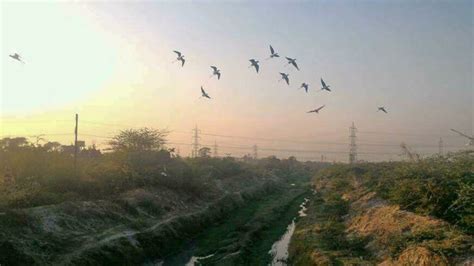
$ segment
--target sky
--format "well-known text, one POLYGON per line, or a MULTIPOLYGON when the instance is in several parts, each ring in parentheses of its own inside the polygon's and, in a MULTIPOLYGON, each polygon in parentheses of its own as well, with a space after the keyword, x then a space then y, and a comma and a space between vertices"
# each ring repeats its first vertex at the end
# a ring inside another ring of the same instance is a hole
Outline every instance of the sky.
POLYGON ((1 1, 1 69, 0 136, 12 136, 45 134, 44 138, 69 143, 73 140, 74 114, 79 113, 79 138, 103 147, 110 136, 125 128, 144 126, 170 130, 169 141, 185 155, 189 154, 192 139, 191 130, 197 125, 201 131, 201 143, 208 146, 218 143, 220 154, 231 153, 236 156, 252 152, 251 146, 258 145, 260 156, 275 154, 281 157, 295 155, 301 159, 319 159, 323 154, 327 160, 347 161, 349 129, 353 121, 357 129, 359 160, 395 160, 401 158, 399 144, 404 141, 414 151, 427 155, 438 152, 438 142, 442 136, 445 151, 462 149, 467 141, 449 129, 453 128, 473 135, 473 1, 170 1, 113 1, 105 2, 1 1), (301 71, 285 65, 284 56, 296 58, 301 71), (185 67, 176 62, 173 50, 179 50, 186 56, 185 67), (260 60, 260 74, 249 67, 251 57, 260 60), (218 80, 211 76, 211 64, 221 69, 222 77, 218 80), (332 92, 320 92, 320 77, 331 86, 332 92), (268 60, 270 43, 282 57, 268 60), (279 72, 290 73, 290 86, 280 80, 279 72), (19 52, 26 64, 13 60, 7 55, 19 52), (204 87, 213 99, 200 98, 200 86, 204 87), (305 113, 322 105, 326 107, 318 114, 305 113), (308 93, 299 88, 304 81, 311 87, 308 93), (377 112, 377 106, 385 106, 389 114, 377 112))

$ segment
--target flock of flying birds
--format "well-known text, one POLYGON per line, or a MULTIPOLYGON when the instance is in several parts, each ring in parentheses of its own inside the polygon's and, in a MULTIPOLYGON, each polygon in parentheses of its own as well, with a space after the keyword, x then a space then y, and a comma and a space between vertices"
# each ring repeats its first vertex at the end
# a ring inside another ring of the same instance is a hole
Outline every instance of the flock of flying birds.
MULTIPOLYGON (((259 73, 260 66, 258 60, 254 59, 249 59, 250 64, 249 68, 254 67, 257 74, 259 73)), ((183 68, 186 61, 183 54, 179 51, 172 51, 177 54, 177 58, 174 62, 180 61, 183 68)), ((295 58, 286 57, 287 63, 285 66, 291 65, 299 71, 300 70, 296 62, 295 58)), ((217 76, 217 79, 220 80, 221 74, 220 70, 215 66, 210 66, 212 70, 212 76, 217 76)), ((279 81, 284 80, 288 86, 290 83, 289 74, 287 73, 280 72, 281 77, 279 81)), ((281 56, 275 52, 274 48, 270 45, 270 56, 266 59, 278 58, 281 56)), ((326 84, 324 80, 321 77, 321 91, 327 90, 325 91, 331 92, 330 86, 326 84)), ((204 89, 201 85, 201 97, 212 99, 204 89)), ((307 94, 309 88, 309 84, 303 82, 299 88, 299 89, 303 88, 307 94)), ((325 107, 325 104, 315 109, 309 111, 306 113, 319 113, 319 111, 325 107)), ((388 113, 385 107, 378 107, 377 112, 381 111, 385 113, 388 113)))
MULTIPOLYGON (((299 71, 300 70, 296 62, 296 58, 285 57, 287 60, 287 64, 284 66, 291 65, 299 71)), ((249 61, 251 65, 248 67, 254 67, 257 74, 259 73, 260 66, 258 60, 254 59, 250 59, 249 61)), ((178 51, 174 51, 177 55, 175 62, 180 61, 183 68, 186 61, 183 54, 178 51)), ((212 76, 217 76, 217 79, 220 80, 221 74, 220 70, 215 66, 210 66, 212 70, 212 76)), ((270 45, 270 56, 266 59, 278 58, 281 56, 275 52, 274 48, 270 45)), ((9 55, 12 59, 16 60, 24 64, 25 63, 22 58, 17 52, 13 54, 9 55)), ((290 83, 289 74, 280 72, 281 78, 279 81, 283 80, 289 85, 290 83)), ((321 91, 325 90, 331 92, 330 86, 326 84, 324 80, 321 77, 321 91)), ((208 94, 201 85, 201 96, 210 99, 212 98, 208 94)), ((325 107, 325 104, 315 109, 309 111, 306 113, 319 113, 319 111, 325 107)), ((308 92, 309 88, 309 84, 303 82, 299 89, 304 88, 306 93, 308 92)), ((381 111, 385 113, 388 113, 385 107, 378 107, 377 112, 381 111)))

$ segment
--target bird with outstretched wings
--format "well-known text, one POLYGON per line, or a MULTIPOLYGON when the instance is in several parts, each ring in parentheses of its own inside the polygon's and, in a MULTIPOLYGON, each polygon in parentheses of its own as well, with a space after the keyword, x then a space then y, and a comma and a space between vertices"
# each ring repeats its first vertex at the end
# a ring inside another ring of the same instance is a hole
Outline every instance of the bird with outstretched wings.
POLYGON ((331 91, 329 88, 330 86, 326 84, 322 78, 321 77, 321 82, 322 86, 321 90, 324 90, 331 91))
POLYGON ((258 74, 259 70, 259 61, 254 59, 250 59, 249 61, 251 62, 251 66, 249 67, 252 67, 253 66, 258 74))
POLYGON ((212 98, 206 93, 206 92, 201 85, 201 89, 202 97, 204 97, 210 99, 212 98))
POLYGON ((17 53, 12 54, 14 55, 9 55, 12 59, 16 60, 24 64, 24 61, 22 61, 21 56, 17 53))
POLYGON ((213 70, 213 75, 216 75, 218 78, 219 81, 220 79, 221 74, 219 69, 215 66, 211 66, 211 67, 213 70))
POLYGON ((279 54, 275 52, 274 48, 270 45, 269 48, 270 46, 270 51, 271 53, 270 58, 279 57, 279 54))
POLYGON ((296 59, 287 57, 285 58, 289 61, 288 62, 287 64, 291 64, 292 65, 298 70, 299 70, 299 68, 296 62, 296 59))
POLYGON ((301 84, 300 88, 304 88, 306 93, 308 92, 309 86, 307 83, 302 83, 302 86, 301 84))
POLYGON ((383 107, 378 107, 377 113, 379 111, 385 112, 383 113, 388 113, 386 109, 384 108, 386 107, 381 106, 383 107))
POLYGON ((185 62, 184 55, 181 54, 181 52, 175 50, 174 52, 176 53, 178 57, 177 58, 175 62, 177 61, 181 61, 182 65, 182 67, 184 66, 185 62))
POLYGON ((306 113, 320 113, 318 112, 326 106, 324 105, 320 106, 319 108, 312 110, 311 110, 306 113))
POLYGON ((281 78, 280 80, 285 80, 288 86, 289 84, 289 74, 284 73, 280 72, 281 78))

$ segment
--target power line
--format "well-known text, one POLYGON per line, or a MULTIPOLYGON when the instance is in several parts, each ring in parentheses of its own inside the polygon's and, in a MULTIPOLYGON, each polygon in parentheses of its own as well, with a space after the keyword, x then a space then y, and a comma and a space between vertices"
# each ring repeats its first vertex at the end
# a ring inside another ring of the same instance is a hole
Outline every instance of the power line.
MULTIPOLYGON (((365 134, 388 135, 411 136, 427 137, 425 136, 439 137, 439 134, 418 133, 398 132, 376 131, 358 131, 359 134, 365 134)), ((14 120, 4 120, 0 118, 0 123, 22 123, 26 124, 35 123, 40 123, 63 122, 71 122, 71 120, 62 120, 64 119, 57 120, 51 119, 53 120, 35 120, 19 121, 18 119, 14 120)), ((81 120, 81 123, 101 125, 113 127, 129 127, 133 128, 140 127, 144 126, 131 125, 120 123, 105 123, 96 121, 86 120, 81 120)), ((207 135, 226 137, 249 138, 249 137, 242 136, 234 136, 215 134, 207 133, 207 135)), ((288 141, 284 139, 277 139, 257 138, 261 140, 267 139, 265 140, 273 140, 288 141)), ((441 136, 444 137, 458 137, 460 136, 454 135, 441 136)), ((337 132, 323 132, 326 134, 337 134, 337 132)), ((184 132, 188 133, 188 131, 173 131, 176 132, 184 132)), ((251 138, 256 139, 252 137, 251 138)))
POLYGON ((113 127, 132 128, 136 128, 141 126, 135 126, 122 124, 110 123, 106 123, 90 121, 87 120, 83 121, 81 119, 81 123, 92 124, 96 125, 100 125, 108 127, 113 127))
MULTIPOLYGON (((38 135, 51 136, 68 136, 73 135, 70 133, 37 133, 39 134, 29 135, 24 136, 27 137, 34 137, 38 135)), ((84 133, 80 135, 82 136, 100 138, 109 139, 113 139, 113 137, 111 136, 100 135, 85 133, 84 133)), ((224 146, 220 145, 222 147, 242 149, 249 149, 249 146, 236 146, 228 145, 224 146)), ((440 147, 437 145, 422 145, 424 146, 418 145, 412 145, 412 147, 419 147, 436 148, 440 147)), ((399 147, 399 145, 371 144, 373 145, 366 145, 369 146, 388 146, 399 147)), ((179 143, 167 142, 167 144, 188 145, 195 145, 192 143, 179 143)), ((443 145, 444 148, 462 148, 465 146, 449 146, 443 145)), ((269 150, 276 151, 280 149, 268 148, 264 148, 261 150, 269 150)), ((11 134, 12 135, 2 135, 2 137, 10 137, 17 136, 19 135, 15 135, 11 134)), ((213 144, 206 143, 202 145, 206 145, 210 146, 213 144)), ((342 144, 348 145, 348 143, 344 143, 342 144)), ((358 146, 366 146, 364 145, 359 145, 358 143, 358 146)), ((285 150, 288 151, 295 151, 293 150, 285 150)), ((285 149, 281 149, 279 150, 283 150, 285 149)), ((339 153, 343 153, 342 151, 339 153)))
MULTIPOLYGON (((339 151, 317 150, 293 149, 278 148, 262 147, 258 147, 258 150, 265 151, 279 152, 310 153, 317 153, 340 154, 348 154, 344 151, 339 151)), ((223 145, 219 145, 219 147, 223 148, 243 150, 247 150, 251 151, 253 147, 247 146, 241 146, 223 145)), ((373 155, 399 155, 398 153, 380 152, 358 152, 358 154, 373 155)), ((165 145, 172 145, 195 146, 195 143, 171 142, 166 142, 165 145)), ((81 136, 95 137, 98 138, 111 139, 114 137, 101 135, 85 134, 81 134, 81 136)), ((209 146, 213 145, 210 143, 199 143, 199 145, 209 146)), ((73 135, 70 133, 66 133, 64 134, 58 134, 61 135, 73 135)), ((30 137, 36 136, 35 134, 30 137)), ((44 134, 47 136, 49 134, 44 134)))
MULTIPOLYGON (((1 137, 10 137, 19 136, 30 137, 34 137, 38 135, 53 136, 63 136, 72 135, 72 133, 36 133, 38 134, 31 135, 13 134, 1 135, 1 137)), ((399 148, 401 144, 394 144, 372 143, 358 143, 358 146, 363 146, 386 147, 394 147, 399 148)), ((332 142, 323 142, 301 141, 294 141, 298 142, 311 144, 318 145, 339 145, 343 146, 348 145, 351 143, 342 142, 338 143, 332 142)), ((411 146, 415 148, 434 148, 438 149, 439 145, 412 144, 411 146)), ((112 139, 112 136, 96 135, 97 134, 82 133, 81 136, 112 139)), ((462 148, 465 146, 449 145, 443 145, 444 148, 462 148)), ((200 133, 200 135, 208 135, 204 133, 200 133)), ((262 138, 257 138, 252 140, 258 140, 262 138)), ((248 136, 249 140, 252 138, 248 136)), ((82 119, 81 122, 82 124, 82 119)))
POLYGON ((20 121, 18 120, 8 121, 0 119, 0 123, 5 124, 33 124, 44 123, 61 122, 71 122, 71 120, 34 120, 20 121))
MULTIPOLYGON (((374 131, 358 131, 358 133, 365 134, 385 135, 394 135, 403 136, 422 137, 438 137, 441 135, 437 134, 433 134, 417 133, 413 133, 397 132, 399 133, 393 132, 374 131)), ((444 136, 441 137, 456 137, 458 136, 450 135, 446 135, 444 136)))
MULTIPOLYGON (((281 152, 307 153, 318 153, 341 154, 347 154, 347 152, 343 151, 334 151, 312 150, 292 149, 272 148, 258 147, 258 150, 266 151, 281 152)), ((252 150, 252 147, 246 146, 235 146, 219 145, 219 147, 224 148, 242 150, 252 150)), ((398 153, 376 152, 359 152, 359 154, 385 155, 399 155, 398 153)), ((167 142, 164 144, 169 145, 177 145, 190 146, 194 147, 196 143, 171 142, 167 142)), ((200 145, 205 146, 211 146, 211 144, 209 143, 200 143, 200 145)), ((105 137, 108 138, 110 137, 105 137)))
MULTIPOLYGON (((243 139, 254 140, 269 141, 274 142, 278 141, 285 142, 289 142, 306 144, 323 145, 338 145, 345 146, 351 144, 346 142, 317 142, 309 140, 296 140, 277 138, 270 138, 254 137, 244 136, 228 135, 208 133, 204 133, 200 132, 200 135, 217 137, 232 138, 243 139)), ((395 147, 399 148, 400 144, 393 144, 373 143, 369 143, 359 143, 358 146, 378 146, 395 147)), ((414 147, 429 147, 438 148, 438 145, 430 145, 420 144, 418 145, 411 145, 414 147)), ((189 134, 190 132, 180 131, 177 133, 182 133, 189 134)), ((463 146, 449 146, 455 148, 460 148, 463 146)), ((172 133, 176 131, 172 131, 172 133)))
MULTIPOLYGON (((232 135, 209 133, 200 133, 201 135, 218 137, 233 138, 266 141, 277 142, 304 143, 308 143, 318 145, 347 145, 350 143, 340 142, 317 142, 309 140, 299 140, 280 138, 269 138, 255 137, 232 135)), ((435 136, 439 137, 439 135, 431 134, 424 134, 402 133, 389 132, 377 131, 358 131, 358 133, 367 134, 391 135, 408 136, 418 136, 422 137, 431 136, 435 136)), ((135 128, 141 126, 130 125, 118 123, 106 123, 94 121, 86 120, 81 120, 81 123, 90 124, 101 125, 111 127, 128 127, 135 128)), ((388 146, 399 147, 399 144, 371 143, 359 143, 358 146, 388 146)), ((70 122, 70 120, 36 120, 34 121, 28 121, 23 123, 34 123, 66 122, 70 122)), ((422 144, 418 145, 413 144, 412 147, 429 147, 438 148, 438 145, 426 145, 422 144)), ((170 133, 183 133, 188 134, 193 133, 188 131, 175 130, 171 130, 170 133)), ((9 123, 22 123, 22 121, 6 121, 9 123)), ((462 148, 462 146, 449 146, 455 148, 462 148)), ((448 137, 460 137, 456 135, 457 136, 445 136, 448 137)))
POLYGON ((4 138, 11 137, 26 137, 31 138, 35 137, 39 135, 48 136, 69 136, 74 134, 72 133, 36 133, 38 134, 31 135, 13 134, 1 135, 0 137, 4 138))

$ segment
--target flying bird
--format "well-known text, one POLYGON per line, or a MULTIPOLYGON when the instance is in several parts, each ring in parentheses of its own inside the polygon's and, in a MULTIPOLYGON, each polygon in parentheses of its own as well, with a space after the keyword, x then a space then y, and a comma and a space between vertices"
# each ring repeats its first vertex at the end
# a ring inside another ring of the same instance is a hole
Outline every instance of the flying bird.
POLYGON ((328 88, 331 86, 327 85, 326 84, 322 78, 321 77, 321 82, 322 86, 321 90, 323 90, 332 91, 328 88))
POLYGON ((306 93, 308 92, 309 86, 307 83, 302 83, 302 86, 301 84, 300 88, 304 88, 306 93))
POLYGON ((201 89, 202 97, 207 97, 205 98, 211 99, 211 98, 205 91, 201 85, 201 89))
POLYGON ((298 70, 299 70, 299 68, 297 64, 296 63, 296 59, 291 58, 287 57, 286 58, 288 61, 287 65, 291 64, 292 65, 298 70))
POLYGON ((17 53, 16 53, 12 55, 9 55, 11 58, 23 63, 24 65, 24 63, 21 58, 21 56, 17 53))
POLYGON ((175 62, 177 61, 181 61, 182 63, 182 67, 184 66, 185 62, 184 55, 181 54, 181 52, 175 50, 174 52, 176 53, 178 57, 177 58, 175 62))
POLYGON ((289 74, 283 73, 280 72, 281 77, 282 76, 280 80, 285 80, 288 85, 289 85, 289 74))
POLYGON ((377 113, 379 111, 383 111, 384 113, 388 113, 385 108, 386 107, 381 106, 383 107, 378 107, 377 113))
POLYGON ((221 76, 220 70, 216 67, 215 66, 211 66, 212 70, 213 68, 213 74, 211 75, 217 75, 218 79, 219 80, 220 80, 220 76, 221 76))
POLYGON ((279 54, 275 52, 275 51, 271 45, 270 46, 270 50, 271 54, 269 58, 279 57, 279 54))
POLYGON ((308 111, 307 113, 320 113, 318 112, 326 106, 324 105, 316 109, 308 111))
POLYGON ((259 64, 258 66, 259 61, 254 59, 250 59, 249 61, 251 62, 251 66, 250 66, 248 67, 252 67, 252 66, 255 67, 256 72, 258 73, 259 71, 259 64))

